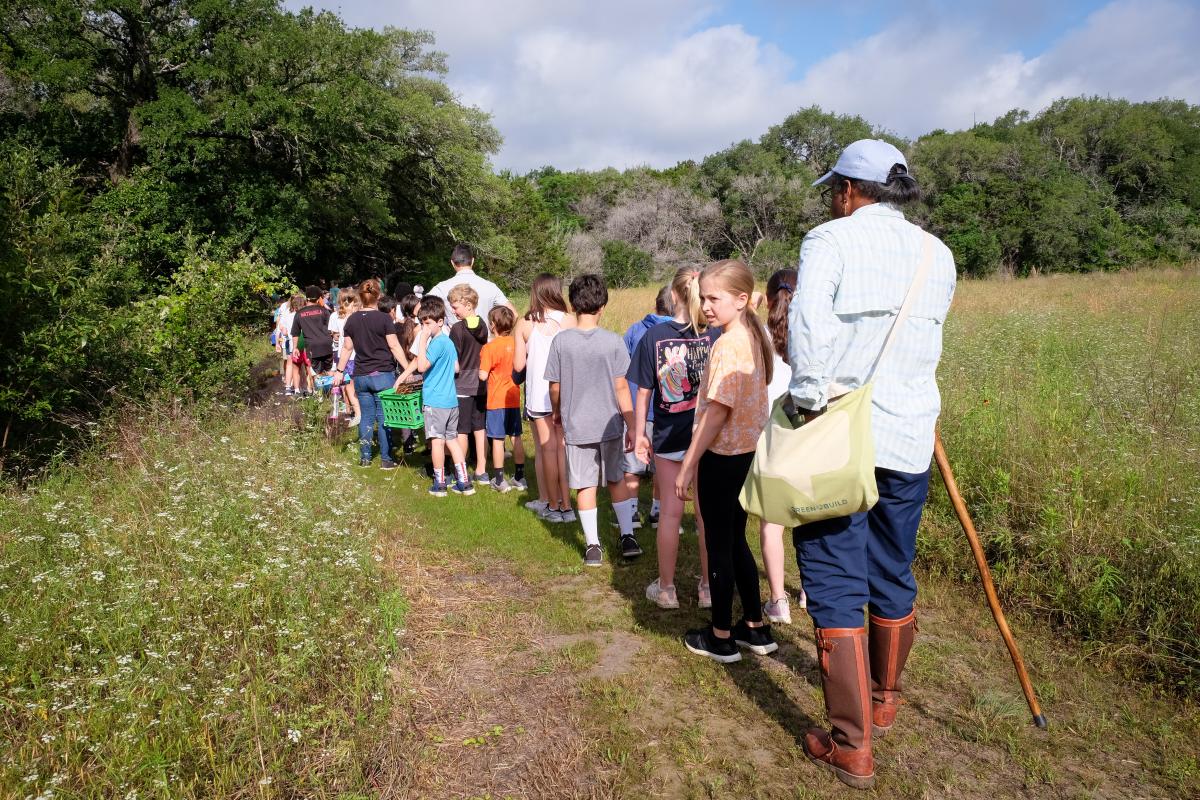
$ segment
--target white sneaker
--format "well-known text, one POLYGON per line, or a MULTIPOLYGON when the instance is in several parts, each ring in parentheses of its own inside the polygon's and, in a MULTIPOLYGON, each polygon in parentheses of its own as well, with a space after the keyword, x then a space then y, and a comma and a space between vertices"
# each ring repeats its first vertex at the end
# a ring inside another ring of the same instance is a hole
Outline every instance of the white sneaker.
POLYGON ((763 604, 763 614, 768 618, 771 623, 792 624, 789 601, 787 595, 777 600, 769 600, 763 604))
POLYGON ((538 518, 548 522, 554 523, 563 522, 562 516, 560 511, 546 507, 538 511, 537 514, 538 518))
POLYGON ((657 577, 651 584, 647 586, 645 593, 647 598, 661 608, 666 609, 678 609, 679 607, 676 590, 674 586, 666 587, 662 587, 657 577))
POLYGON ((526 479, 522 478, 518 479, 514 478, 510 483, 511 485, 516 487, 521 490, 528 490, 528 483, 526 479))
POLYGON ((697 589, 698 595, 698 607, 702 609, 712 608, 711 590, 710 585, 700 582, 697 589))
POLYGON ((573 523, 577 521, 577 515, 573 509, 567 508, 569 509, 558 511, 561 518, 559 521, 566 523, 573 523))
POLYGON ((533 511, 536 513, 545 510, 548 506, 548 502, 541 500, 533 500, 524 503, 524 507, 529 510, 533 511))
POLYGON ((356 415, 352 417, 347 421, 348 428, 352 428, 357 427, 359 424, 361 419, 360 415, 356 415))
POLYGON ((798 607, 801 609, 807 609, 807 598, 806 594, 803 589, 801 589, 798 600, 798 607))

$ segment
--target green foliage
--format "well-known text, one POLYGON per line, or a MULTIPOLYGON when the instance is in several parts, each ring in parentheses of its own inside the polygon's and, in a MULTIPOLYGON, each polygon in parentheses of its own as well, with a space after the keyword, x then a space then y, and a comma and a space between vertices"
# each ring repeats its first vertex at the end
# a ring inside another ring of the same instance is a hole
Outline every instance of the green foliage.
POLYGON ((0 567, 0 674, 4 674, 4 702, 0 707, 0 793, 4 796, 191 798, 245 797, 271 791, 291 796, 328 797, 370 792, 369 768, 388 719, 388 661, 397 648, 408 604, 381 571, 374 533, 384 526, 386 505, 370 500, 343 460, 331 459, 316 436, 287 434, 277 425, 216 417, 196 422, 144 408, 122 422, 119 445, 79 467, 59 470, 35 489, 0 496, 0 526, 4 544, 0 567), (308 463, 330 480, 316 483, 295 464, 308 463))
POLYGON ((602 266, 604 280, 609 288, 621 288, 641 285, 647 282, 652 274, 653 260, 649 254, 623 241, 616 240, 602 242, 602 266))

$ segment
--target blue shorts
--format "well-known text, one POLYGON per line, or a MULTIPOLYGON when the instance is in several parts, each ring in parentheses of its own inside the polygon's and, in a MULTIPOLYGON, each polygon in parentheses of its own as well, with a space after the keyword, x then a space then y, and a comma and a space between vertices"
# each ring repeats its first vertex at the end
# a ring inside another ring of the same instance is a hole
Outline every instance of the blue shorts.
POLYGON ((502 439, 508 436, 520 436, 522 432, 520 409, 516 408, 506 408, 504 409, 489 409, 486 413, 486 434, 489 439, 502 439))

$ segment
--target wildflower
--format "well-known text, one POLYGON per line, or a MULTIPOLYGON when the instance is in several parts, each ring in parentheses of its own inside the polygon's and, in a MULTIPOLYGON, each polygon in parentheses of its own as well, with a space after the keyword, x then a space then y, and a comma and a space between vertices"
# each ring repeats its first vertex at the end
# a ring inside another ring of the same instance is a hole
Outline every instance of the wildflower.
POLYGON ((301 738, 301 734, 299 730, 291 729, 287 729, 287 735, 288 739, 293 743, 298 743, 301 738))

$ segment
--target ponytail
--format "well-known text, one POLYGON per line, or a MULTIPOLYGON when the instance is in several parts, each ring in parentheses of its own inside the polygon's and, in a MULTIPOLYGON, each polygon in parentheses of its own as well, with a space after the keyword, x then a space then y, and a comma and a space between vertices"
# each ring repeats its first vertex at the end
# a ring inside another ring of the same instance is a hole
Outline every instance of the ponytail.
POLYGON ((788 319, 790 303, 794 294, 798 278, 797 270, 788 268, 776 271, 767 281, 766 292, 768 303, 767 328, 772 340, 774 351, 786 363, 790 364, 788 353, 788 319))
POLYGON ((358 292, 361 304, 364 308, 377 305, 379 299, 381 295, 381 289, 380 282, 374 278, 368 278, 361 283, 358 288, 358 292))
POLYGON ((703 314, 701 307, 700 286, 700 271, 692 267, 681 267, 676 273, 671 283, 671 291, 683 308, 676 307, 674 312, 684 311, 688 324, 697 333, 703 333, 707 327, 707 321, 703 314))
MULTIPOLYGON (((742 261, 726 259, 708 265, 703 272, 703 277, 718 281, 721 287, 732 294, 744 294, 748 299, 754 291, 754 278, 748 267, 742 261)), ((773 379, 773 349, 770 337, 756 313, 747 302, 741 313, 741 321, 755 342, 767 384, 773 379)))

